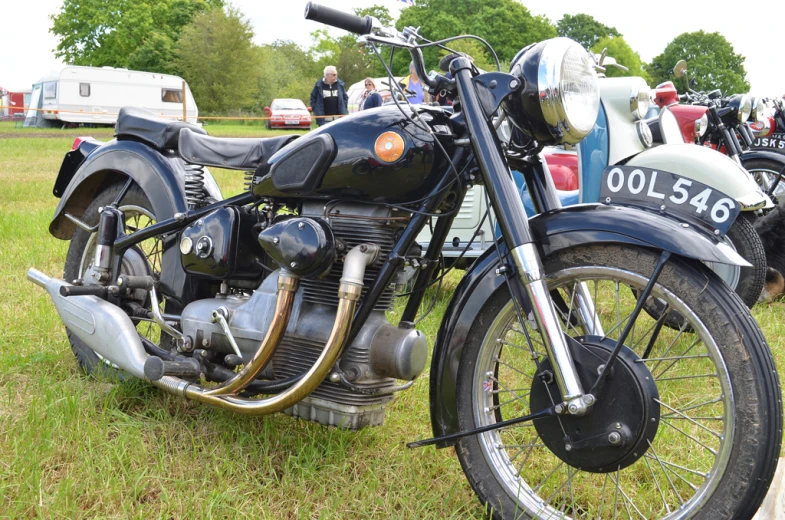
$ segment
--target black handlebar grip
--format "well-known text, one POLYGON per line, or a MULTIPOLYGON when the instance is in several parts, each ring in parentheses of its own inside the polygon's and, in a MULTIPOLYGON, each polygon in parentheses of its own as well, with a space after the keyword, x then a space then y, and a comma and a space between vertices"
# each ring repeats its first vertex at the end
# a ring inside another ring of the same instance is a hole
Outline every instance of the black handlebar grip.
POLYGON ((361 35, 370 34, 372 27, 372 19, 370 16, 360 17, 311 2, 306 3, 304 18, 315 21, 361 35))

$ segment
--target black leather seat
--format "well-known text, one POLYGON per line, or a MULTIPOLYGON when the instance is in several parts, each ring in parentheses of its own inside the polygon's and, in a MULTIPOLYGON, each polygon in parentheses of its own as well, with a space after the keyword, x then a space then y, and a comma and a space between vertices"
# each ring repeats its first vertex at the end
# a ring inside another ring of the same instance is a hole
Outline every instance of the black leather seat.
POLYGON ((256 169, 276 152, 299 136, 291 135, 269 138, 217 138, 198 133, 189 128, 184 128, 180 131, 179 144, 179 155, 187 162, 194 164, 238 170, 251 171, 256 169))
POLYGON ((180 130, 186 128, 197 134, 207 135, 206 131, 192 124, 158 117, 153 113, 145 109, 134 107, 122 107, 119 113, 115 128, 115 136, 119 138, 131 138, 141 140, 158 149, 168 149, 177 150, 180 130))

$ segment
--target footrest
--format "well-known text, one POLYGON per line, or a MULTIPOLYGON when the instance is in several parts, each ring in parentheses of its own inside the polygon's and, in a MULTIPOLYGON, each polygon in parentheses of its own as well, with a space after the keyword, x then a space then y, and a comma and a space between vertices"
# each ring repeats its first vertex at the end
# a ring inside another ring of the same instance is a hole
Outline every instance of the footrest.
POLYGON ((159 380, 165 376, 173 376, 188 379, 198 379, 203 371, 201 365, 196 359, 190 358, 182 358, 178 360, 170 361, 166 361, 158 357, 149 357, 144 364, 144 371, 145 377, 151 381, 155 381, 159 380))

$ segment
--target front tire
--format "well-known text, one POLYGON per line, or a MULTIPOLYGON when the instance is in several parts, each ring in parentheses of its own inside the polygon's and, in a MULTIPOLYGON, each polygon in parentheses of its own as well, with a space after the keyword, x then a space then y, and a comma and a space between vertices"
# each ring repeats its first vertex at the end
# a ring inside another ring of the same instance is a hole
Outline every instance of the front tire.
MULTIPOLYGON (((465 437, 456 446, 458 457, 473 489, 494 518, 669 518, 695 516, 702 518, 751 518, 762 501, 776 469, 782 434, 780 389, 771 354, 759 328, 739 299, 702 264, 673 257, 666 265, 651 294, 685 317, 689 325, 678 331, 656 326, 655 320, 641 312, 626 343, 635 359, 649 368, 657 387, 660 419, 651 444, 631 464, 623 468, 586 471, 562 461, 548 446, 563 439, 541 438, 534 423, 465 437)), ((534 355, 526 344, 506 287, 502 287, 485 305, 469 331, 458 370, 457 393, 458 420, 462 432, 541 410, 530 408, 529 394, 536 385, 550 385, 539 377, 536 367, 547 359, 536 331, 525 323, 534 340, 534 355)), ((652 251, 627 247, 589 246, 556 253, 544 262, 549 289, 560 292, 565 302, 572 301, 578 282, 586 282, 606 334, 612 339, 617 337, 659 257, 652 251)), ((604 400, 628 391, 632 387, 615 389, 609 377, 592 412, 599 413, 604 400)), ((561 315, 570 336, 586 338, 573 318, 561 315)), ((566 430, 563 438, 589 437, 598 432, 566 430)))

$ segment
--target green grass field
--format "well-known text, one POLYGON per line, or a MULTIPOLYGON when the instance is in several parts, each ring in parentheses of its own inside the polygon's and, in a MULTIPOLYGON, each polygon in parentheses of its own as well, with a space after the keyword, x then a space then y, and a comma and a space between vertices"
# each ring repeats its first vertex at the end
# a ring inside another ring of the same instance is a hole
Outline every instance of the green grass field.
MULTIPOLYGON (((69 130, 13 129, 13 123, 0 124, 0 368, 0 517, 85 518, 482 518, 482 510, 462 472, 452 449, 407 451, 405 442, 430 436, 427 369, 411 390, 400 394, 388 408, 385 426, 352 433, 292 419, 281 414, 259 418, 248 418, 172 397, 141 381, 115 384, 87 378, 77 369, 62 326, 47 294, 26 280, 25 273, 31 265, 53 276, 61 276, 68 243, 50 237, 47 227, 57 202, 50 192, 63 155, 77 134, 109 139, 112 130, 86 129, 69 130)), ((756 307, 753 313, 762 326, 781 371, 785 366, 785 305, 778 303, 756 307)), ((422 325, 432 345, 443 313, 458 275, 449 277, 435 310, 422 325)), ((257 136, 270 135, 259 126, 215 125, 207 129, 217 136, 257 136)), ((242 190, 242 173, 216 170, 215 175, 226 196, 242 190)))

